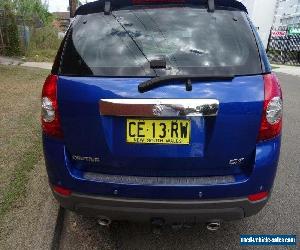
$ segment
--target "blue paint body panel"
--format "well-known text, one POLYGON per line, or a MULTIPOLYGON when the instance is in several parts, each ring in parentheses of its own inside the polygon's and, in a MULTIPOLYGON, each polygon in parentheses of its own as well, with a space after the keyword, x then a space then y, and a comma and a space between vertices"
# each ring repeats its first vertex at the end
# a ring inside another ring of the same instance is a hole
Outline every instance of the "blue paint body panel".
POLYGON ((145 80, 132 78, 100 78, 60 77, 58 87, 58 97, 66 150, 70 157, 74 155, 84 157, 96 157, 101 159, 100 164, 89 164, 82 162, 73 162, 74 168, 86 171, 99 172, 109 174, 145 176, 211 176, 218 175, 239 174, 243 172, 242 168, 250 169, 254 163, 256 139, 260 124, 264 94, 262 76, 250 76, 246 77, 236 77, 233 81, 207 82, 193 83, 193 91, 187 92, 183 83, 173 85, 163 86, 142 94, 138 92, 138 84, 145 80), (220 101, 219 112, 216 117, 197 117, 191 118, 191 145, 168 145, 130 144, 126 143, 126 118, 100 116, 99 105, 100 100, 109 98, 157 98, 216 99, 220 101), (245 158, 242 166, 234 168, 229 165, 229 160, 238 158, 245 158))

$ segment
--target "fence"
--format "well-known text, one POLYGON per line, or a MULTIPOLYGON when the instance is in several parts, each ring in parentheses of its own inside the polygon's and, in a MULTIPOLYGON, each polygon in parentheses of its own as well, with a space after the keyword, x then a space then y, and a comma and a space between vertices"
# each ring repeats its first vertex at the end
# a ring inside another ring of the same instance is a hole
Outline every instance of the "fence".
MULTIPOLYGON (((284 64, 293 65, 300 65, 300 32, 291 32, 292 29, 284 28, 279 28, 271 30, 267 51, 269 58, 272 63, 284 64)), ((293 30, 299 30, 297 28, 293 30)), ((300 26, 299 29, 300 31, 300 26)))

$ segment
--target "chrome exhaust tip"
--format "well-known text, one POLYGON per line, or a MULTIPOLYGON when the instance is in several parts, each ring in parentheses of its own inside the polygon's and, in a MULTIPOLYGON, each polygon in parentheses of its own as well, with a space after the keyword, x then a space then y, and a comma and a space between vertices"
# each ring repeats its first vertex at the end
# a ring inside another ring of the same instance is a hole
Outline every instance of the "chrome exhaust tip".
POLYGON ((97 222, 100 226, 107 227, 111 224, 111 220, 109 218, 105 217, 100 217, 102 218, 99 218, 98 217, 97 222))
POLYGON ((206 224, 207 230, 212 231, 216 231, 220 228, 221 224, 220 221, 212 221, 214 222, 209 222, 206 224))

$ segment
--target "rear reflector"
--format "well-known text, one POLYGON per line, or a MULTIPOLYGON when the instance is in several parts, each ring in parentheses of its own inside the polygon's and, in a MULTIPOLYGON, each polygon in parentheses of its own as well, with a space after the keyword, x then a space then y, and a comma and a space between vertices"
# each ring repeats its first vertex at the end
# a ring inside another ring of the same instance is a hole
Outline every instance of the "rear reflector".
POLYGON ((271 74, 263 75, 264 79, 264 98, 263 113, 258 137, 258 141, 268 140, 280 135, 282 128, 282 117, 283 111, 282 96, 282 92, 277 78, 273 73, 271 74))
POLYGON ((72 192, 71 190, 60 186, 55 186, 57 185, 53 186, 53 188, 54 192, 55 192, 63 196, 70 196, 72 192))
POLYGON ((268 196, 268 192, 259 192, 261 193, 252 194, 248 196, 248 200, 252 202, 259 201, 264 199, 268 196))

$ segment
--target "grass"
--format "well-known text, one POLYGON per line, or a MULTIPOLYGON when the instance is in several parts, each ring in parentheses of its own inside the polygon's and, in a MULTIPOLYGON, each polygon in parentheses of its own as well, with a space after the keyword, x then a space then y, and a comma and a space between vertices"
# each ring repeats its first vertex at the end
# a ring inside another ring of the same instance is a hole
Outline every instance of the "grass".
POLYGON ((0 66, 0 122, 1 126, 0 133, 0 222, 10 210, 26 196, 26 186, 29 180, 30 173, 34 168, 36 164, 42 157, 42 150, 40 138, 40 127, 39 123, 40 109, 40 95, 43 82, 48 73, 46 70, 26 68, 15 66, 0 66))
POLYGON ((60 45, 61 41, 58 37, 58 30, 54 27, 51 25, 49 25, 42 28, 36 29, 33 30, 29 48, 28 49, 25 54, 26 59, 27 61, 46 62, 53 62, 56 55, 58 49, 60 45))
POLYGON ((26 61, 41 62, 53 62, 55 57, 57 53, 57 49, 53 49, 49 48, 51 49, 38 49, 30 50, 27 52, 25 57, 26 61))
POLYGON ((17 201, 25 196, 26 192, 26 185, 28 181, 29 174, 41 157, 41 152, 40 143, 37 143, 33 146, 32 146, 20 160, 20 161, 17 165, 12 177, 11 181, 4 191, 3 200, 0 206, 0 222, 4 216, 17 201))

